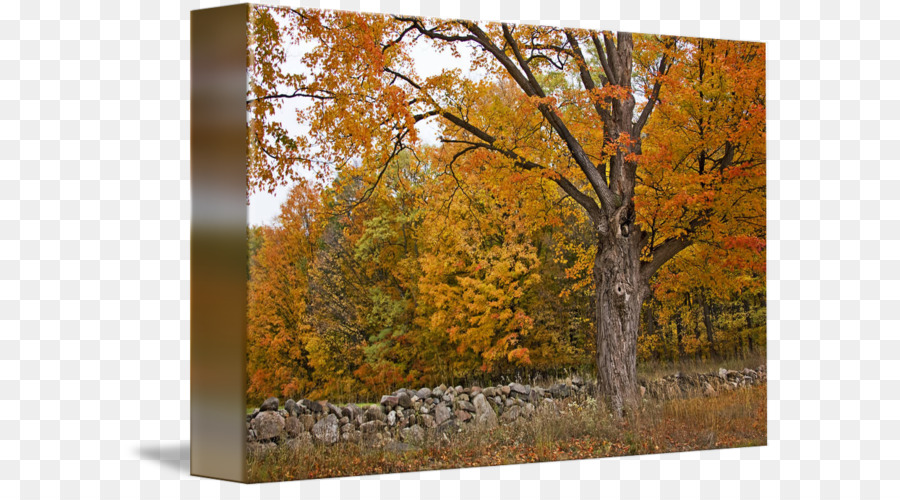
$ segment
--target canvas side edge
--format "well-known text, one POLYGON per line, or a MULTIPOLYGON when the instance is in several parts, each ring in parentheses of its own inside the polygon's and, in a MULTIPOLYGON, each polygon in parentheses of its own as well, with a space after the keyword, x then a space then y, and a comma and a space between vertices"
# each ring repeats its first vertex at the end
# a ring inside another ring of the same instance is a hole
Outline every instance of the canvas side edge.
POLYGON ((247 477, 245 412, 246 398, 247 217, 246 193, 247 185, 246 112, 248 4, 191 11, 191 17, 191 255, 191 475, 245 482, 247 477))

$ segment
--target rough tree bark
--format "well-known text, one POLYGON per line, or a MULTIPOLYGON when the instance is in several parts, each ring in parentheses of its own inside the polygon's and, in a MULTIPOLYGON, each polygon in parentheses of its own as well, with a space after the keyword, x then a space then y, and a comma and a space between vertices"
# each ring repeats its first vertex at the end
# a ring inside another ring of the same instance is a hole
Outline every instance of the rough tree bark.
POLYGON ((610 397, 613 408, 619 413, 640 401, 636 371, 636 358, 641 308, 645 298, 649 297, 649 287, 646 280, 640 276, 640 248, 635 240, 638 235, 622 236, 621 225, 617 231, 600 240, 593 270, 595 289, 595 330, 597 350, 597 371, 601 393, 610 397))

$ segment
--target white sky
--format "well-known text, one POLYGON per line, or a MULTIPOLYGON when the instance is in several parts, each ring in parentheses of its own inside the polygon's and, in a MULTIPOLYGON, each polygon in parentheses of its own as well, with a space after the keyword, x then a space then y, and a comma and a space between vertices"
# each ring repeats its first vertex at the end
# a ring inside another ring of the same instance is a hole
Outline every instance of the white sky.
MULTIPOLYGON (((465 75, 475 75, 470 70, 471 61, 474 53, 459 45, 460 58, 453 57, 449 50, 441 51, 437 50, 432 42, 421 39, 412 50, 417 72, 422 79, 439 74, 445 70, 460 69, 465 75)), ((280 207, 292 187, 292 185, 278 187, 273 195, 265 192, 251 194, 249 199, 248 214, 248 225, 271 224, 280 212, 280 207)), ((295 113, 298 107, 303 105, 303 99, 286 99, 285 104, 276 114, 278 120, 285 124, 296 124, 295 113)), ((417 124, 417 130, 424 143, 437 143, 438 131, 435 118, 430 118, 417 124)), ((291 59, 297 61, 304 51, 299 45, 287 48, 288 60, 285 65, 287 70, 302 72, 304 67, 295 61, 292 68, 291 59)), ((296 133, 303 133, 298 125, 285 128, 296 133)))

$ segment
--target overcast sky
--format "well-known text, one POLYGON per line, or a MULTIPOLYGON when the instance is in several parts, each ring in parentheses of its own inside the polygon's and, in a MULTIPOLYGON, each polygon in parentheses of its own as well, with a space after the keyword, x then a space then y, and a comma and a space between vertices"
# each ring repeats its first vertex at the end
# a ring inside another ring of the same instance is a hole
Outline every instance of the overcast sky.
MULTIPOLYGON (((439 74, 446 69, 459 69, 470 74, 471 53, 459 46, 461 58, 454 58, 449 51, 437 51, 430 41, 420 41, 414 48, 412 52, 419 76, 424 78, 439 74)), ((279 213, 281 205, 290 190, 291 186, 282 186, 277 188, 274 194, 264 193, 256 193, 250 196, 248 211, 248 225, 270 224, 279 213)), ((422 140, 427 143, 433 143, 437 141, 437 133, 436 118, 430 118, 417 124, 417 129, 422 140)), ((302 101, 294 99, 287 99, 284 106, 276 115, 283 123, 295 122, 296 107, 302 105, 302 101)), ((304 52, 304 48, 297 46, 287 48, 288 58, 286 68, 291 69, 291 60, 298 61, 304 52)), ((295 125, 287 129, 292 129, 297 133, 302 133, 301 129, 295 125)), ((295 62, 294 64, 298 71, 302 71, 302 66, 295 62)))

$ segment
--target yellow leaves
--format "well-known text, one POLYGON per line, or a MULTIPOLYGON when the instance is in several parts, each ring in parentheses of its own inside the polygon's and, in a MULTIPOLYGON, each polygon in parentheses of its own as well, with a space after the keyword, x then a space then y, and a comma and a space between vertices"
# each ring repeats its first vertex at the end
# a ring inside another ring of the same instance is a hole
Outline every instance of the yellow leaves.
MULTIPOLYGON (((528 97, 490 53, 474 51, 473 73, 450 68, 422 78, 415 67, 423 52, 467 45, 424 40, 409 23, 388 16, 309 10, 302 17, 281 8, 254 8, 248 100, 250 188, 255 191, 314 175, 324 190, 293 193, 277 227, 265 232, 251 272, 252 366, 259 368, 268 349, 280 358, 268 376, 251 376, 253 391, 299 390, 303 382, 384 384, 442 374, 581 363, 590 358, 593 341, 591 295, 598 234, 583 210, 554 183, 564 177, 590 197, 596 198, 568 146, 541 111, 555 113, 599 170, 610 177, 617 195, 628 196, 634 180, 636 223, 654 247, 671 238, 692 236, 696 249, 677 258, 653 285, 668 299, 684 292, 686 282, 711 287, 728 272, 737 272, 736 284, 764 268, 764 235, 751 228, 765 221, 765 132, 764 55, 761 46, 733 42, 636 36, 632 80, 609 86, 589 40, 584 39, 585 61, 598 87, 585 91, 574 59, 546 48, 569 43, 561 29, 515 27, 511 36, 522 46, 547 97, 528 97), (635 104, 634 121, 657 83, 663 83, 661 99, 640 137, 631 135, 627 117, 607 129, 615 137, 606 137, 598 107, 612 113, 635 104), (422 123, 435 132, 438 144, 424 144, 418 133, 422 123), (657 74, 661 55, 678 62, 663 76, 657 74), (612 156, 624 158, 626 172, 613 170, 612 156), (707 219, 701 230, 691 222, 707 219)), ((447 36, 468 34, 465 24, 429 19, 427 26, 447 36)), ((498 25, 484 28, 512 56, 498 25)), ((641 249, 641 260, 650 260, 652 247, 641 249)))

